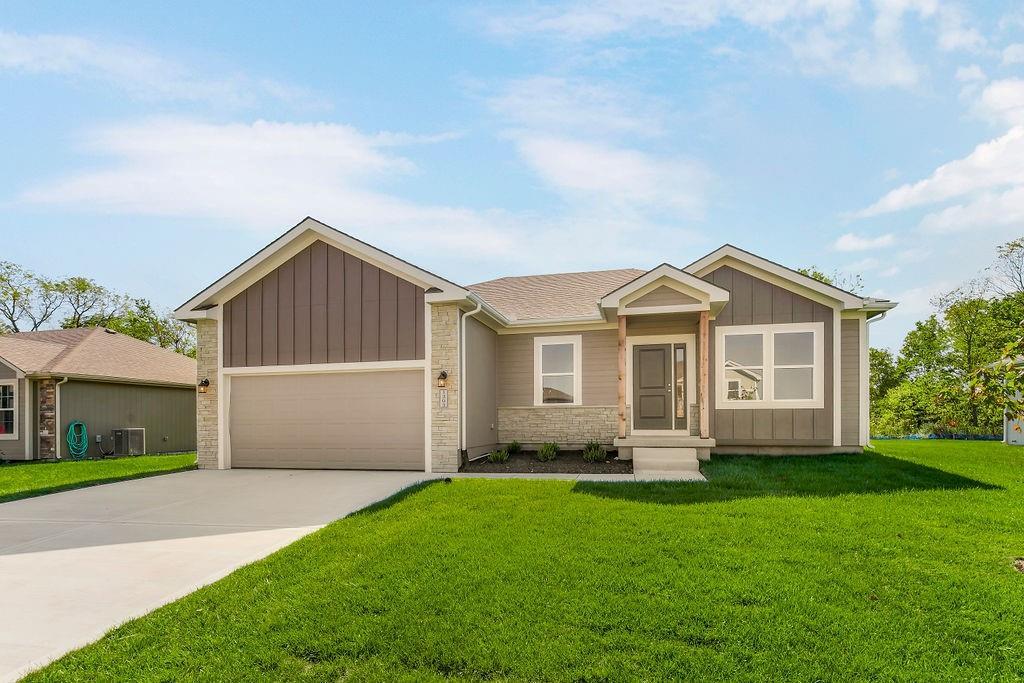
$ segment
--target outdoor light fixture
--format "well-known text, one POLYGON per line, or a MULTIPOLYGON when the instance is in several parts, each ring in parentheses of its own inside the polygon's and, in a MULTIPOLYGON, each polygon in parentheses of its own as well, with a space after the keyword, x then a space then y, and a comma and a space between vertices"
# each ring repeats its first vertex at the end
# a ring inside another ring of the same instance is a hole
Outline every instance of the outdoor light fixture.
POLYGON ((203 394, 207 393, 210 383, 209 379, 205 378, 198 383, 198 393, 203 393, 203 394))
POLYGON ((437 388, 445 388, 448 375, 447 371, 442 370, 437 378, 437 388))

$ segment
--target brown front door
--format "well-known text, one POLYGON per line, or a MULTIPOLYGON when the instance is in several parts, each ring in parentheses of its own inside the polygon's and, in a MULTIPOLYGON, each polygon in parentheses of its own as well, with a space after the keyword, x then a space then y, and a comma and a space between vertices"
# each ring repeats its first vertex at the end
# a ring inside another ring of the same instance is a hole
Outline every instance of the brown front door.
POLYGON ((672 351, 672 344, 635 345, 633 353, 633 425, 635 429, 667 430, 672 428, 673 424, 672 351))

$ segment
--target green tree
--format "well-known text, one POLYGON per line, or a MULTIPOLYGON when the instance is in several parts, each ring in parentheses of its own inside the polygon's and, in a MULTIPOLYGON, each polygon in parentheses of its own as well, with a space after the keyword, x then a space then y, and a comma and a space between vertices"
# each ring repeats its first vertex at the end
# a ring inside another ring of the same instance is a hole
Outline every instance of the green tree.
POLYGON ((811 266, 797 269, 797 272, 824 283, 852 293, 859 294, 864 288, 862 275, 841 272, 836 270, 829 274, 823 272, 814 265, 811 266))
POLYGON ((874 406, 894 387, 898 385, 903 379, 897 366, 897 362, 892 352, 886 349, 870 348, 869 353, 870 383, 870 403, 874 406))
POLYGON ((111 315, 120 308, 122 303, 117 295, 105 287, 88 278, 77 276, 72 276, 60 281, 57 285, 64 296, 64 309, 66 314, 61 323, 61 327, 67 329, 81 327, 87 319, 111 315))
POLYGON ((176 320, 168 313, 159 313, 147 299, 125 299, 120 309, 112 313, 95 314, 83 321, 86 326, 101 326, 132 337, 190 356, 195 358, 195 339, 194 328, 186 323, 176 320))
POLYGON ((43 328, 53 317, 64 303, 64 296, 57 282, 41 276, 10 262, 0 261, 0 320, 5 328, 12 332, 22 331, 26 328, 34 331, 43 328))

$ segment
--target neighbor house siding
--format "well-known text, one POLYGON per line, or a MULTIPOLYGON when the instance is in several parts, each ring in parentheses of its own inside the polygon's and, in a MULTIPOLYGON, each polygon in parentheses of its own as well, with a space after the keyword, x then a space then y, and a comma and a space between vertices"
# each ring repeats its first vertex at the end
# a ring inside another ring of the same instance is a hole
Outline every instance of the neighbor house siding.
POLYGON ((61 422, 58 441, 61 457, 69 457, 66 435, 71 422, 78 421, 85 423, 89 439, 88 457, 98 457, 102 455, 95 441, 96 434, 104 437, 103 447, 108 451, 112 448, 110 430, 126 427, 141 427, 146 429, 146 452, 154 453, 192 451, 196 449, 196 390, 191 387, 184 388, 72 380, 61 385, 59 394, 61 422))
POLYGON ((860 330, 861 321, 857 319, 842 319, 841 324, 841 442, 842 446, 857 446, 860 442, 860 330))
POLYGON ((424 289, 321 241, 317 241, 224 304, 224 366, 233 367, 425 359, 424 289))
POLYGON ((464 318, 466 342, 466 441, 465 445, 470 458, 491 451, 498 442, 497 389, 497 336, 494 331, 473 318, 464 318))
POLYGON ((728 266, 723 266, 703 276, 705 280, 730 291, 730 300, 710 325, 709 339, 714 340, 716 326, 817 322, 824 323, 824 408, 778 409, 715 409, 717 370, 714 343, 709 344, 709 402, 712 408, 709 415, 711 434, 719 446, 833 446, 833 385, 834 380, 833 347, 833 309, 783 288, 728 266))

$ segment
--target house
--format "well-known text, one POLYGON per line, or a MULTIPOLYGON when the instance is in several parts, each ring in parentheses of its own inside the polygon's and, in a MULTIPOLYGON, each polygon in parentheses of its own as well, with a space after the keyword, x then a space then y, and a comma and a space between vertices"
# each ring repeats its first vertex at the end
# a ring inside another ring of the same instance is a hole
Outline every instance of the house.
POLYGON ((189 451, 195 449, 195 360, 101 327, 16 333, 0 337, 0 460, 21 460, 67 458, 70 454, 66 438, 69 426, 73 421, 85 422, 89 443, 86 455, 93 457, 112 452, 111 429, 144 427, 146 453, 189 451), (103 436, 103 444, 96 443, 96 435, 103 436))
POLYGON ((593 438, 636 460, 658 456, 690 461, 717 453, 815 453, 860 452, 868 440, 868 321, 896 306, 893 302, 853 295, 728 244, 688 265, 501 278, 463 287, 308 217, 177 309, 176 317, 198 324, 198 379, 210 388, 198 397, 198 457, 201 467, 379 468, 455 472, 463 461, 515 440, 529 447, 551 440, 572 448, 593 438))

